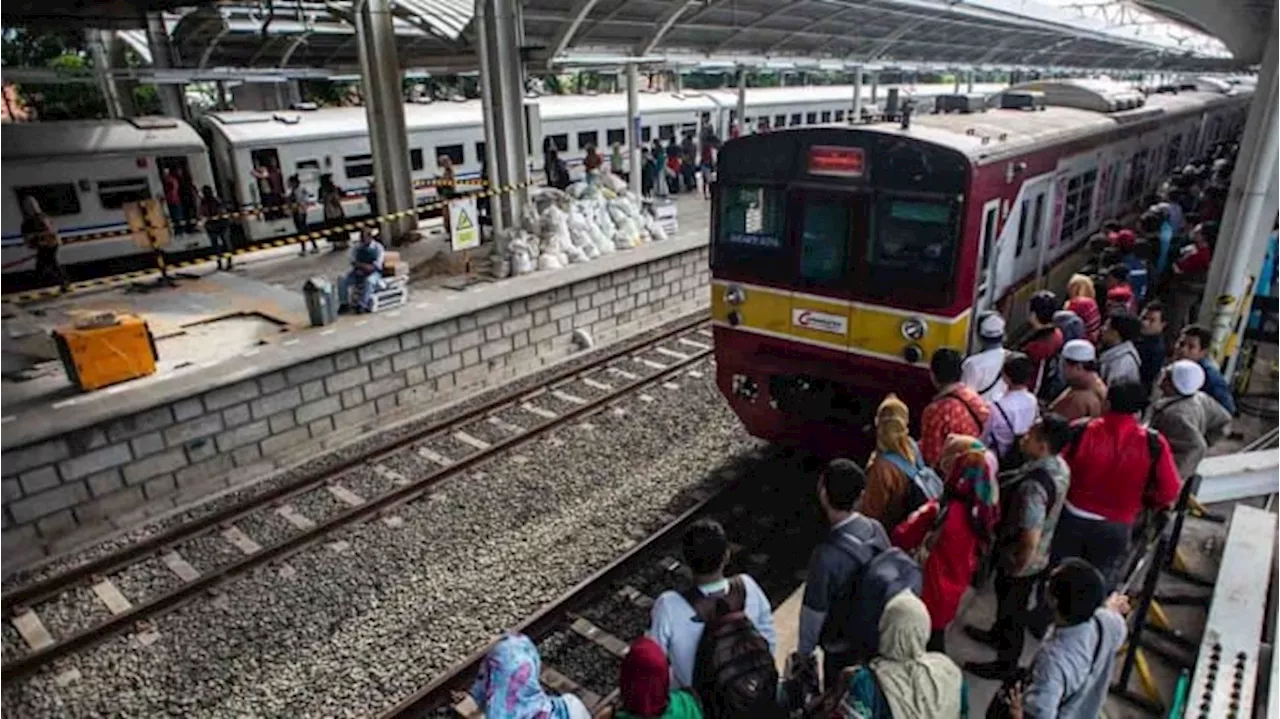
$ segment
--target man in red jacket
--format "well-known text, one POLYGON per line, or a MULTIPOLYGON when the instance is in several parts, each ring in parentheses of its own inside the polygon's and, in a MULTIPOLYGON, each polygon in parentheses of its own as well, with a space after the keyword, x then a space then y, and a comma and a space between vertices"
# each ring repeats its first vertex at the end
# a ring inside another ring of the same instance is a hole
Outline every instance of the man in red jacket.
POLYGON ((1029 388, 1032 393, 1036 393, 1043 379, 1048 373, 1046 363, 1055 359, 1062 348, 1065 340, 1062 331, 1053 321, 1054 315, 1059 310, 1060 304, 1055 294, 1047 289, 1034 293, 1030 299, 1028 309, 1028 323, 1032 329, 1032 334, 1021 344, 1021 351, 1029 357, 1035 365, 1032 381, 1029 388))
POLYGON ((1110 387, 1107 396, 1109 407, 1103 415, 1077 427, 1078 437, 1064 453, 1071 471, 1071 484, 1051 548, 1051 566, 1068 557, 1080 557, 1097 567, 1112 587, 1123 578, 1118 576, 1129 553, 1133 525, 1143 508, 1165 511, 1175 503, 1181 488, 1181 481, 1169 445, 1163 436, 1140 425, 1137 416, 1145 409, 1147 398, 1140 383, 1123 379, 1110 387))

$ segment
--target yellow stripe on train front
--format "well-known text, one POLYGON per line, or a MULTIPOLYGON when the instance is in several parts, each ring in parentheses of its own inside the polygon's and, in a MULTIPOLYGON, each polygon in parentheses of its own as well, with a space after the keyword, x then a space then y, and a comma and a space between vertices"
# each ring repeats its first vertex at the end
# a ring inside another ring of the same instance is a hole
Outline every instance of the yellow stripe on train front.
POLYGON ((799 342, 904 362, 903 352, 910 343, 902 334, 903 323, 914 316, 926 322, 926 334, 915 343, 923 350, 926 358, 939 348, 948 347, 963 350, 968 332, 970 312, 966 311, 955 317, 945 317, 773 288, 715 280, 712 284, 712 316, 715 321, 728 325, 730 312, 738 312, 737 330, 793 339, 799 342), (745 299, 734 306, 728 303, 724 294, 731 284, 744 289, 745 299))

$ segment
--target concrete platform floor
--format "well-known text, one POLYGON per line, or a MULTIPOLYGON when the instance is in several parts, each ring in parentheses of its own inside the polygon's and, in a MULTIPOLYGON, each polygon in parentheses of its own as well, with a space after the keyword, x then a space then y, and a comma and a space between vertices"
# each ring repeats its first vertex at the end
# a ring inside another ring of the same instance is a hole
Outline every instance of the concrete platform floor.
MULTIPOLYGON (((120 394, 144 389, 160 380, 184 373, 233 371, 235 359, 261 345, 299 345, 310 329, 301 287, 310 276, 337 277, 349 266, 346 252, 333 252, 322 242, 319 253, 300 256, 298 246, 274 248, 237 257, 233 271, 218 271, 213 260, 176 272, 177 287, 164 288, 145 283, 90 290, 18 307, 5 304, 0 322, 5 340, 5 368, 0 380, 0 412, 6 420, 20 412, 52 406, 97 393, 120 394), (87 393, 80 392, 69 383, 49 336, 50 330, 83 317, 107 312, 138 314, 147 320, 156 340, 159 359, 156 374, 87 393)), ((438 218, 421 224, 425 239, 395 249, 409 266, 413 302, 455 299, 470 284, 496 282, 480 274, 466 280, 438 259, 448 242, 438 218)), ((699 194, 687 193, 676 197, 680 230, 673 239, 704 237, 709 225, 709 205, 699 194)), ((339 317, 336 328, 362 321, 358 317, 339 317)))

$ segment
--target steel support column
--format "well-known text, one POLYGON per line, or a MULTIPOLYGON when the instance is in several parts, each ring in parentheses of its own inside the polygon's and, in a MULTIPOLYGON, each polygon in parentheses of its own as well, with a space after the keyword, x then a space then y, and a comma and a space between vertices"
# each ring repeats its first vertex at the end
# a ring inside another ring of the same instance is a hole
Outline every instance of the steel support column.
POLYGON ((518 226, 527 195, 529 143, 524 106, 524 69, 520 52, 523 45, 522 25, 516 0, 476 0, 475 18, 480 54, 482 97, 485 107, 486 147, 489 180, 492 186, 513 188, 492 198, 494 229, 508 228, 518 226))
POLYGON ((878 71, 874 71, 870 72, 871 80, 870 101, 874 107, 878 101, 878 90, 880 77, 878 71))
POLYGON ((953 76, 954 83, 953 94, 960 94, 962 78, 961 76, 961 72, 957 71, 954 71, 953 76))
POLYGON ((629 182, 630 188, 637 198, 642 197, 642 177, 643 159, 641 133, 641 118, 639 112, 639 73, 637 64, 631 62, 626 66, 627 86, 627 116, 626 137, 629 161, 629 182))
POLYGON ((1265 248, 1265 241, 1277 218, 1278 153, 1280 146, 1277 127, 1279 98, 1277 91, 1277 36, 1272 33, 1260 68, 1256 93, 1252 101, 1230 187, 1219 235, 1201 304, 1200 321, 1212 330, 1214 354, 1218 357, 1237 354, 1234 339, 1235 327, 1241 304, 1249 294, 1252 268, 1260 266, 1265 248))
POLYGON ((110 40, 109 31, 94 29, 84 30, 86 42, 89 46, 94 68, 94 74, 99 89, 102 95, 110 118, 117 119, 125 116, 116 82, 112 74, 110 54, 107 44, 110 40))
MULTIPOLYGON (((396 50, 393 20, 390 0, 365 0, 357 4, 355 16, 362 85, 371 151, 374 161, 374 185, 378 198, 378 213, 383 214, 404 211, 414 207, 402 84, 402 74, 396 50)), ((382 243, 389 244, 416 227, 415 218, 411 216, 381 223, 382 243)))
POLYGON ((862 113, 863 101, 862 97, 863 91, 863 70, 862 66, 856 66, 853 71, 853 95, 851 123, 860 123, 862 119, 862 113))
POLYGON ((734 126, 737 130, 737 135, 742 136, 746 134, 747 130, 745 120, 746 95, 747 81, 747 69, 741 66, 738 71, 738 85, 736 109, 736 115, 734 126))
MULTIPOLYGON (((171 69, 175 65, 172 50, 161 12, 152 12, 146 14, 147 24, 147 39, 152 58, 152 67, 157 70, 171 69)), ((161 104, 162 112, 169 117, 186 118, 185 85, 157 84, 155 88, 161 104)))
POLYGON ((968 70, 966 73, 966 81, 967 87, 966 92, 970 94, 974 93, 974 78, 975 72, 972 70, 968 70))

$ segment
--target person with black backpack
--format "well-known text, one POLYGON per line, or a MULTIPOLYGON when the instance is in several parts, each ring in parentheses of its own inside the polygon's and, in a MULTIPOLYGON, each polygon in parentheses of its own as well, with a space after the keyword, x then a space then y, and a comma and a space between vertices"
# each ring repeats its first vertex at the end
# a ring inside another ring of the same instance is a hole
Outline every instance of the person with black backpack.
POLYGON ((1001 471, 1016 469, 1023 462, 1020 440, 1039 416, 1039 402, 1028 386, 1033 377, 1035 365, 1032 359, 1020 352, 1009 352, 1001 374, 1008 389, 1004 395, 990 404, 991 412, 981 438, 984 444, 997 455, 1001 471))
POLYGON ((818 485, 819 502, 831 526, 826 538, 811 554, 799 623, 797 654, 801 660, 808 660, 819 645, 824 649, 823 678, 827 684, 838 680, 844 668, 867 660, 875 655, 879 639, 878 623, 886 602, 905 588, 920 594, 921 576, 918 566, 904 553, 892 547, 882 525, 854 510, 866 486, 866 477, 857 464, 847 459, 835 459, 830 462, 821 474, 818 485))
POLYGON ((1061 455, 1070 440, 1071 430, 1069 422, 1059 414, 1048 414, 1041 418, 1021 439, 1022 453, 1027 462, 1011 478, 1001 483, 1001 517, 996 534, 994 591, 997 598, 996 620, 989 631, 966 625, 965 632, 970 638, 997 649, 997 658, 994 662, 966 664, 966 671, 986 679, 1003 679, 1015 670, 1023 647, 1025 630, 1032 622, 1028 610, 1029 602, 1048 565, 1049 549, 1070 484, 1070 469, 1061 455))
POLYGON ((703 714, 710 719, 729 719, 735 717, 761 717, 767 719, 780 711, 777 702, 778 674, 773 656, 776 641, 770 604, 761 587, 746 573, 726 579, 724 569, 729 557, 729 543, 722 525, 710 519, 696 521, 684 535, 683 556, 693 575, 693 586, 683 592, 667 591, 660 595, 652 608, 649 634, 670 658, 672 675, 677 688, 692 688, 703 703, 703 714))
POLYGON ((919 447, 909 434, 909 408, 895 394, 888 394, 877 409, 875 418, 876 448, 867 465, 867 487, 858 509, 865 516, 880 522, 886 532, 891 532, 894 527, 927 501, 942 496, 942 482, 934 470, 926 464, 919 447))

